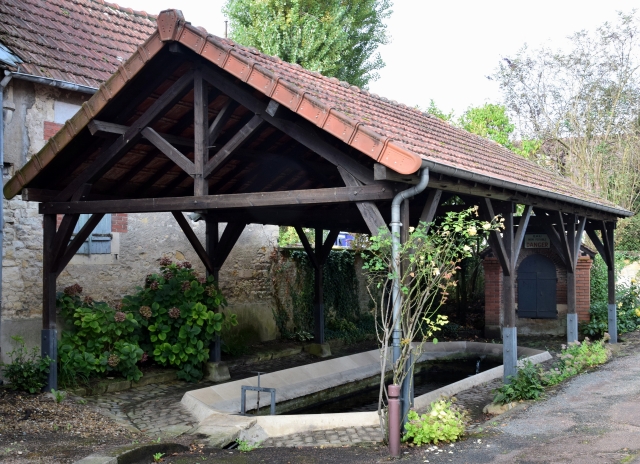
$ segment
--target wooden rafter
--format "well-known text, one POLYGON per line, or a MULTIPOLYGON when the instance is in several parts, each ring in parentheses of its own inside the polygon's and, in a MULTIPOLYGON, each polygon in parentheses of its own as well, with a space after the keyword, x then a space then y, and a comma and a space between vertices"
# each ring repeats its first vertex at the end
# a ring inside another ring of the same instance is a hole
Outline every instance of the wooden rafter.
MULTIPOLYGON (((372 236, 377 235, 381 230, 386 233, 390 232, 387 225, 382 216, 378 208, 374 202, 366 202, 356 202, 356 205, 369 229, 372 236)), ((357 187, 362 184, 350 173, 340 166, 338 166, 338 170, 344 182, 347 187, 357 187)))
POLYGON ((193 162, 172 145, 164 138, 150 127, 146 127, 142 132, 143 136, 147 139, 159 150, 184 171, 190 175, 195 175, 195 166, 193 162))
POLYGON ((123 157, 140 139, 142 130, 151 125, 169 109, 175 105, 183 96, 187 92, 193 81, 193 72, 187 72, 182 76, 146 110, 129 129, 126 133, 121 136, 86 169, 77 177, 62 191, 57 199, 59 201, 66 201, 84 184, 91 183, 123 157))

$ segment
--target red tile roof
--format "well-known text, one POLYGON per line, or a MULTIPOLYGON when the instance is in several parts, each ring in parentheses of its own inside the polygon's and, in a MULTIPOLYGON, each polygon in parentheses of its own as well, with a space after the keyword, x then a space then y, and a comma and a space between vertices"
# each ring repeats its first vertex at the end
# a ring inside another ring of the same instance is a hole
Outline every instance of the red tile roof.
POLYGON ((5 195, 10 198, 19 192, 108 102, 141 68, 165 44, 178 41, 201 56, 365 154, 402 174, 412 173, 419 169, 423 160, 470 174, 509 183, 509 189, 556 199, 605 211, 620 216, 627 216, 631 213, 579 187, 570 181, 515 154, 496 143, 457 128, 435 117, 337 80, 304 69, 298 65, 289 63, 206 33, 204 29, 195 27, 185 22, 181 12, 176 10, 166 10, 157 17, 158 30, 101 88, 75 117, 67 123, 66 130, 62 130, 5 187, 5 195))
POLYGON ((19 71, 32 75, 51 78, 91 87, 97 87, 109 78, 156 29, 156 17, 143 12, 138 12, 99 0, 0 0, 0 41, 24 61, 19 71))

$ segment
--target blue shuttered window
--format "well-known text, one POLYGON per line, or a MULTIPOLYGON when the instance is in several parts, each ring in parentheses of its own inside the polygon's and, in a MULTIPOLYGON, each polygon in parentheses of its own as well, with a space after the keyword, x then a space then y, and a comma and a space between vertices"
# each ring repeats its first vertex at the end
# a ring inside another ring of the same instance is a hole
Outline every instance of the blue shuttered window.
MULTIPOLYGON (((106 214, 96 227, 89 237, 80 248, 77 253, 86 255, 97 254, 111 254, 111 242, 112 238, 111 229, 111 214, 106 214)), ((81 214, 78 222, 74 230, 72 240, 91 216, 90 214, 81 214)))

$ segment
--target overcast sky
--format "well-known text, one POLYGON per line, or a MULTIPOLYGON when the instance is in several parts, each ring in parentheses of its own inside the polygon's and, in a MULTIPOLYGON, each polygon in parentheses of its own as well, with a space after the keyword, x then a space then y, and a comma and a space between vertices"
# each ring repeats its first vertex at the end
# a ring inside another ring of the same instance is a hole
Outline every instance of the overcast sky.
MULTIPOLYGON (((495 68, 502 57, 512 55, 526 43, 532 48, 545 44, 561 48, 567 36, 581 29, 593 30, 605 21, 615 21, 617 11, 629 12, 638 5, 637 1, 627 0, 590 1, 560 0, 516 1, 511 0, 455 1, 394 0, 393 15, 386 21, 392 42, 379 50, 387 66, 380 72, 380 79, 369 85, 371 91, 406 104, 427 107, 431 98, 445 111, 454 110, 458 115, 471 105, 479 105, 489 101, 499 101, 500 95, 497 86, 486 78, 495 68)), ((178 7, 192 24, 205 27, 210 33, 223 36, 225 19, 221 11, 224 0, 120 0, 120 5, 156 14, 163 9, 178 7)))

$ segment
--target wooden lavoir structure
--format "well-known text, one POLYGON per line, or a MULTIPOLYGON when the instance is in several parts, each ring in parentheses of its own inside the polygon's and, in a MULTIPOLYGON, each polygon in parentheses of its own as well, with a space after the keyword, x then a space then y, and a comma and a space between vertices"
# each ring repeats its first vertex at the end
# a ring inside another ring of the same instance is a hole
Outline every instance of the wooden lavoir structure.
MULTIPOLYGON (((3 192, 8 200, 21 192, 24 199, 39 202, 44 219, 43 283, 43 354, 56 355, 56 278, 106 213, 171 212, 210 274, 216 275, 247 223, 257 223, 316 228, 316 250, 299 234, 316 271, 315 341, 323 344, 322 266, 339 230, 374 233, 387 228, 393 196, 417 182, 419 170, 430 170, 429 187, 402 207, 403 234, 420 220, 431 221, 447 199, 456 194, 468 205, 477 204, 486 220, 502 213, 507 225, 505 234, 493 233, 490 240, 503 269, 504 307, 505 373, 515 372, 514 265, 531 215, 544 226, 569 268, 575 265, 577 250, 585 230, 608 263, 612 337, 615 342, 615 313, 613 236, 616 219, 631 214, 493 143, 419 111, 368 92, 211 35, 185 22, 180 10, 167 10, 158 15, 158 28, 62 129, 7 184, 3 192), (198 212, 206 220, 206 244, 200 243, 183 212, 198 212), (93 215, 71 240, 80 214, 93 215), (525 204, 524 215, 514 219, 515 204, 525 204), (65 216, 56 229, 56 214, 65 216), (331 231, 322 244, 322 230, 331 231), (221 235, 219 223, 228 223, 221 235)), ((56 374, 53 368, 47 388, 56 388, 56 374)), ((578 336, 575 323, 569 330, 569 340, 578 336)), ((219 352, 213 350, 212 359, 219 360, 219 352)))

